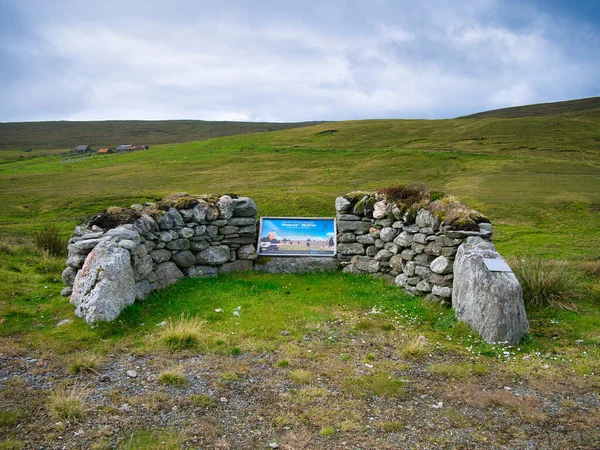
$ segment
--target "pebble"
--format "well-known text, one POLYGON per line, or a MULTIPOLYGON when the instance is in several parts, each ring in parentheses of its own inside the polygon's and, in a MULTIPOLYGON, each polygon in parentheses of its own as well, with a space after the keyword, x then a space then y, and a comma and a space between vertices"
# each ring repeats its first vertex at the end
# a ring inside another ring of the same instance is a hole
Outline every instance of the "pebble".
POLYGON ((71 319, 66 319, 62 320, 56 324, 56 327, 60 327, 61 326, 66 325, 73 322, 73 320, 71 319))
POLYGON ((430 408, 437 409, 441 409, 443 406, 443 402, 439 402, 430 406, 432 407, 430 408))
POLYGON ((137 372, 134 370, 128 370, 126 373, 128 377, 133 378, 137 377, 137 372))
POLYGON ((214 310, 216 311, 214 312, 218 313, 222 313, 225 311, 221 308, 218 308, 214 310))
POLYGON ((275 442, 271 442, 270 444, 269 442, 269 447, 273 449, 275 449, 279 448, 279 445, 275 442))
POLYGON ((236 316, 240 316, 239 311, 235 310, 234 312, 233 310, 233 315, 236 316))
POLYGON ((227 398, 223 397, 221 397, 220 400, 221 403, 226 403, 228 402, 227 398))
POLYGON ((124 403, 119 409, 121 411, 131 411, 132 409, 132 407, 128 404, 124 403))
POLYGON ((372 369, 374 366, 370 364, 366 363, 364 365, 368 368, 372 369))

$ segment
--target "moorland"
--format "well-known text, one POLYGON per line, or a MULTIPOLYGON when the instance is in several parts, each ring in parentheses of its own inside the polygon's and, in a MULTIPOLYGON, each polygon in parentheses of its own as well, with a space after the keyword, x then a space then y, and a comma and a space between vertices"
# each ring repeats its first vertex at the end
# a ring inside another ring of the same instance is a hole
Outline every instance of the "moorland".
POLYGON ((166 132, 157 140, 140 130, 137 141, 152 145, 149 150, 115 155, 72 156, 64 151, 97 131, 95 125, 73 125, 70 136, 37 124, 18 124, 19 139, 11 138, 10 124, 0 124, 0 346, 0 448, 259 448, 275 442, 282 448, 594 448, 600 446, 600 201, 600 101, 586 100, 513 108, 446 120, 372 120, 325 123, 276 131, 216 137, 166 132), (531 332, 517 349, 483 343, 468 327, 456 322, 451 309, 409 297, 381 280, 343 274, 291 276, 239 274, 212 280, 185 280, 129 308, 118 321, 91 328, 75 317, 67 299, 59 296, 64 258, 35 248, 35 233, 53 224, 65 239, 76 225, 107 207, 152 201, 174 192, 233 193, 254 198, 262 216, 333 216, 334 198, 348 192, 416 182, 456 196, 491 219, 497 249, 511 261, 533 261, 565 276, 555 289, 566 295, 552 306, 528 305, 531 332), (44 142, 44 135, 52 136, 39 152, 21 152, 22 147, 44 142))

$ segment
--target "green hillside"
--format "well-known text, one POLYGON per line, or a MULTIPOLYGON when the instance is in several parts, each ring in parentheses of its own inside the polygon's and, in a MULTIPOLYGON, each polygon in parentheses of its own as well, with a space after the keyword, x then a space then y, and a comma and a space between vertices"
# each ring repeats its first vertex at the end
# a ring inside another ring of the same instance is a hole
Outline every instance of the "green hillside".
POLYGON ((91 121, 87 122, 63 121, 8 123, 0 123, 0 150, 20 150, 33 148, 32 154, 39 154, 41 150, 68 150, 79 144, 89 144, 95 149, 106 147, 115 147, 121 144, 140 144, 151 145, 165 143, 195 141, 230 135, 279 130, 314 124, 320 122, 286 123, 265 123, 186 120, 167 120, 163 121, 91 121))
POLYGON ((546 103, 505 108, 477 113, 462 117, 460 118, 475 118, 479 119, 492 118, 518 118, 540 116, 555 116, 559 115, 563 116, 582 117, 600 117, 600 97, 593 97, 584 99, 546 103))
POLYGON ((592 259, 600 256, 600 228, 598 194, 600 190, 600 120, 594 117, 568 118, 533 117, 520 119, 386 120, 340 122, 274 132, 220 138, 197 142, 157 145, 146 151, 127 154, 83 157, 61 156, 5 160, 0 166, 0 234, 4 236, 29 236, 43 223, 56 222, 66 233, 87 216, 111 205, 125 205, 161 197, 173 192, 212 193, 237 193, 255 198, 263 215, 332 216, 334 197, 355 190, 370 190, 400 183, 423 182, 430 188, 457 195, 490 217, 497 228, 496 240, 501 250, 509 254, 534 253, 561 258, 592 259))

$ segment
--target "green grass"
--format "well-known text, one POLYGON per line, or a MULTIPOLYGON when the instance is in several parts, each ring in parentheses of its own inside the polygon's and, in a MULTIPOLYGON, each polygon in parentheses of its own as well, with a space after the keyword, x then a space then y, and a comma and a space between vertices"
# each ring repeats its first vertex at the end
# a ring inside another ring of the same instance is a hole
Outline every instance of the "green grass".
POLYGON ((182 434, 166 429, 162 430, 136 430, 121 448, 124 450, 137 450, 141 449, 152 450, 179 450, 183 441, 182 434))
POLYGON ((397 377, 391 374, 383 372, 380 372, 375 374, 349 378, 346 380, 345 387, 348 392, 357 396, 401 397, 406 396, 405 387, 405 383, 397 377))
POLYGON ((185 386, 188 382, 187 378, 176 370, 168 370, 170 371, 165 371, 161 373, 158 379, 159 382, 165 384, 173 386, 185 386))

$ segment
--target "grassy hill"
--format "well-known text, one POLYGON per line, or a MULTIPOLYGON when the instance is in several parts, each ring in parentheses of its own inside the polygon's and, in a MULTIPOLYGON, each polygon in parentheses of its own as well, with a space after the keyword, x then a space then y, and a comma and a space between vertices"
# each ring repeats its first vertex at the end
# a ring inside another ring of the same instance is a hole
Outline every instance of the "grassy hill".
POLYGON ((8 123, 0 123, 0 151, 13 150, 33 149, 33 154, 39 154, 41 150, 69 150, 78 144, 89 144, 95 149, 106 147, 115 147, 121 144, 141 144, 150 145, 166 143, 195 141, 230 135, 279 130, 314 124, 320 122, 288 123, 266 123, 186 120, 167 120, 163 121, 91 121, 87 122, 63 121, 8 123))
POLYGON ((478 119, 493 118, 515 118, 565 115, 575 117, 600 117, 600 97, 592 97, 588 98, 568 101, 546 103, 505 108, 477 113, 465 116, 460 118, 474 118, 478 119))

